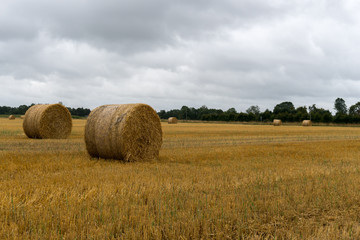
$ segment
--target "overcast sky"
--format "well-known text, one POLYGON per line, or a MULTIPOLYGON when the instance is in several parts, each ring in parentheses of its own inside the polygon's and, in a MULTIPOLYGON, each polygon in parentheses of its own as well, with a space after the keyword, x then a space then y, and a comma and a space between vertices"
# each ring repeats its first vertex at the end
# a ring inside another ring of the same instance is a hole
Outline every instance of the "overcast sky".
POLYGON ((296 107, 315 104, 332 111, 336 97, 344 98, 348 107, 360 100, 360 1, 352 0, 185 0, 178 1, 164 0, 54 0, 2 0, 0 10, 0 80, 1 86, 0 105, 17 106, 22 104, 63 102, 66 106, 93 108, 103 104, 126 103, 146 103, 158 110, 180 108, 184 105, 197 108, 204 105, 210 108, 220 108, 224 110, 234 107, 238 111, 244 111, 252 105, 258 105, 262 111, 284 101, 292 101, 296 107))

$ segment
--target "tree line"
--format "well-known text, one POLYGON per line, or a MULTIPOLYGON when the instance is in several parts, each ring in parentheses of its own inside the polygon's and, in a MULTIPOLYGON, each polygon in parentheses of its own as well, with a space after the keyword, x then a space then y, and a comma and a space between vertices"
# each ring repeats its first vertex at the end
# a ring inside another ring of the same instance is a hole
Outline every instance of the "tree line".
MULTIPOLYGON (((335 114, 334 115, 328 110, 321 108, 319 108, 314 104, 308 107, 302 106, 295 108, 293 103, 288 101, 277 104, 273 110, 266 109, 262 113, 257 105, 250 106, 245 112, 237 112, 235 108, 231 108, 225 111, 218 109, 209 108, 204 105, 198 108, 184 106, 180 109, 173 109, 168 111, 162 110, 157 113, 161 119, 166 119, 170 117, 177 117, 178 119, 189 120, 216 121, 240 121, 244 122, 248 121, 271 122, 275 119, 280 119, 285 122, 298 122, 309 119, 317 123, 360 123, 360 101, 348 108, 344 99, 340 98, 337 98, 334 103, 335 114)), ((35 104, 29 105, 21 105, 18 107, 0 106, 0 114, 7 115, 15 114, 16 115, 23 115, 29 108, 35 104)), ((72 116, 86 117, 90 114, 91 110, 87 108, 75 108, 67 107, 72 116)))
MULTIPOLYGON (((18 107, 0 106, 0 114, 9 115, 13 114, 14 115, 24 115, 29 108, 36 104, 32 104, 30 105, 21 105, 18 107)), ((67 108, 70 112, 72 116, 77 116, 82 117, 86 116, 90 114, 90 109, 86 108, 75 108, 67 107, 67 108)))
POLYGON ((335 114, 333 115, 329 110, 318 107, 314 104, 308 107, 302 106, 295 108, 293 103, 288 101, 277 104, 273 110, 266 109, 262 113, 257 105, 251 106, 244 112, 237 112, 234 107, 224 111, 220 109, 215 109, 209 108, 204 105, 199 108, 196 108, 184 106, 180 109, 173 109, 168 111, 162 110, 157 113, 161 119, 166 119, 170 117, 177 117, 178 119, 191 120, 214 121, 248 121, 271 122, 275 119, 280 119, 285 122, 299 122, 303 120, 310 120, 317 123, 360 123, 360 102, 357 103, 347 108, 345 100, 341 98, 337 98, 334 103, 335 114))

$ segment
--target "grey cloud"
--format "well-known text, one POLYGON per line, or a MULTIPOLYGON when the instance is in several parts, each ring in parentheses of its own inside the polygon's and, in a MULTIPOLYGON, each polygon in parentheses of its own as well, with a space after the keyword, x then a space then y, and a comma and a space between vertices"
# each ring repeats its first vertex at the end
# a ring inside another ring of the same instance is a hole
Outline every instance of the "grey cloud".
POLYGON ((360 88, 359 51, 357 45, 360 39, 358 10, 360 5, 352 1, 319 1, 314 3, 307 1, 266 1, 260 0, 192 1, 188 0, 175 2, 165 0, 143 1, 114 1, 110 0, 56 1, 37 0, 30 3, 19 0, 5 0, 0 17, 0 84, 8 94, 0 98, 3 105, 29 104, 33 102, 52 102, 61 101, 71 106, 95 107, 104 103, 147 102, 158 110, 176 108, 186 105, 198 107, 204 105, 226 109, 233 107, 244 112, 250 105, 259 105, 263 110, 283 101, 293 101, 296 106, 315 104, 330 109, 336 97, 349 98, 349 106, 357 101, 357 93, 360 88), (14 94, 22 97, 9 97, 14 94))
POLYGON ((110 0, 100 1, 91 0, 87 1, 49 1, 41 0, 33 1, 29 5, 20 0, 16 0, 7 3, 8 16, 14 16, 9 19, 4 19, 14 25, 5 29, 9 30, 18 29, 23 33, 26 28, 32 32, 39 31, 47 31, 54 36, 60 38, 69 38, 89 42, 98 46, 116 50, 123 52, 148 50, 176 43, 176 37, 187 39, 195 39, 199 37, 208 37, 208 34, 221 27, 235 24, 247 19, 263 18, 280 12, 278 7, 259 1, 189 1, 191 0, 174 2, 164 0, 144 1, 114 1, 110 0))

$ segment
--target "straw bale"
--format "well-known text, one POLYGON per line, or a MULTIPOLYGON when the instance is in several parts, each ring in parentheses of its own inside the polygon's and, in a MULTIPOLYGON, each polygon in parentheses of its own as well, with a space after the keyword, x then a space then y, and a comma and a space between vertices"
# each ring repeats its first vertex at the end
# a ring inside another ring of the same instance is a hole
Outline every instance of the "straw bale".
POLYGON ((9 118, 9 120, 15 120, 15 116, 14 115, 10 115, 9 118))
POLYGON ((178 119, 175 117, 171 117, 169 118, 168 119, 168 124, 177 124, 178 123, 178 119))
POLYGON ((303 126, 312 126, 312 124, 311 120, 303 120, 302 125, 303 126))
POLYGON ((276 126, 281 126, 282 125, 282 121, 279 119, 274 119, 273 121, 273 125, 276 126))
POLYGON ((30 138, 38 138, 43 139, 47 138, 54 139, 63 139, 68 138, 70 134, 72 129, 72 118, 70 113, 68 109, 64 106, 60 104, 39 104, 33 106, 29 108, 25 114, 23 124, 23 128, 26 135, 30 138))
POLYGON ((90 156, 111 159, 115 159, 127 161, 138 161, 158 159, 159 155, 159 151, 162 144, 162 131, 159 117, 153 108, 145 104, 120 104, 118 105, 105 105, 98 107, 91 112, 87 119, 85 130, 85 141, 87 150, 90 156))
POLYGON ((20 119, 24 119, 25 117, 25 115, 21 115, 20 118, 20 119))

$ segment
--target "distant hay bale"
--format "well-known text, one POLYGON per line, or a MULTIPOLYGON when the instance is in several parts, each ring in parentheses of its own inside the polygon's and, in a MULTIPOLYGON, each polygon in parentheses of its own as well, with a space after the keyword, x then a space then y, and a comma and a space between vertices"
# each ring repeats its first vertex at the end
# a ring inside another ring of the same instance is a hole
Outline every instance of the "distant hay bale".
POLYGON ((312 124, 311 120, 303 120, 302 125, 303 126, 312 126, 312 124))
POLYGON ((70 113, 67 108, 60 104, 39 104, 31 107, 26 111, 23 123, 23 128, 25 133, 29 138, 52 139, 64 139, 70 136, 72 125, 72 118, 70 113))
POLYGON ((20 119, 24 119, 25 117, 25 115, 21 115, 20 118, 20 119))
POLYGON ((85 130, 85 141, 87 150, 90 156, 111 159, 115 159, 127 161, 136 161, 158 159, 159 155, 159 151, 162 144, 162 132, 160 119, 154 109, 145 104, 120 104, 118 105, 105 105, 98 107, 91 112, 87 119, 85 130))
POLYGON ((171 117, 169 118, 168 119, 168 124, 177 124, 178 123, 178 119, 175 117, 171 117))
POLYGON ((15 120, 16 117, 14 115, 10 115, 9 118, 9 120, 15 120))
POLYGON ((276 126, 281 126, 282 125, 282 121, 279 119, 274 119, 273 121, 273 125, 276 126))

